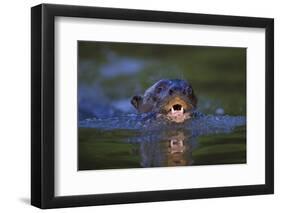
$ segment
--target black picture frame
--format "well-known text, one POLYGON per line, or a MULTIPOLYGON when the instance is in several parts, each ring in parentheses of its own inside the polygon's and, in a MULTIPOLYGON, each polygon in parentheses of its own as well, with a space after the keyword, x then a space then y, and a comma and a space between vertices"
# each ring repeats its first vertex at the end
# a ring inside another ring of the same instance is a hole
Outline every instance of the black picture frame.
POLYGON ((32 98, 31 103, 31 154, 31 204, 37 207, 45 209, 50 208, 69 207, 127 203, 147 202, 205 198, 209 198, 266 194, 272 194, 274 191, 274 20, 270 18, 262 18, 185 13, 157 11, 122 9, 105 8, 99 7, 73 6, 46 4, 42 4, 31 8, 31 94, 32 98), (258 185, 232 186, 192 189, 167 190, 123 193, 63 196, 57 197, 54 194, 55 185, 54 154, 55 113, 54 108, 55 101, 54 98, 55 93, 54 82, 54 21, 57 16, 69 17, 92 18, 123 20, 154 22, 191 24, 264 28, 266 33, 265 61, 266 105, 265 168, 265 184, 258 185))

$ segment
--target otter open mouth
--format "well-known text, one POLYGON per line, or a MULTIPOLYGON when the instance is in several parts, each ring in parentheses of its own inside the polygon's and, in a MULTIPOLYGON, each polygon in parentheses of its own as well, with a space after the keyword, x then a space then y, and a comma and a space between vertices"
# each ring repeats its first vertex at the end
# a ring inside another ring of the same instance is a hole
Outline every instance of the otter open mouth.
POLYGON ((180 123, 183 122, 188 119, 191 118, 191 114, 190 110, 193 108, 191 104, 190 104, 186 101, 178 97, 175 97, 167 102, 164 107, 165 111, 166 111, 166 115, 168 119, 174 122, 180 123))
POLYGON ((184 109, 182 105, 180 104, 176 104, 174 105, 173 105, 169 111, 173 114, 183 114, 185 110, 184 109))

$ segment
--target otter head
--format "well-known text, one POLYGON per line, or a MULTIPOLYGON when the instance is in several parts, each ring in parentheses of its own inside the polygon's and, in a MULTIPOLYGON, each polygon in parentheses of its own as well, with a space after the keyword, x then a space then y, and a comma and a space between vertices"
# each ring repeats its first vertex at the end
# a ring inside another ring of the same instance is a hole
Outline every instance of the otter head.
POLYGON ((179 123, 183 122, 191 117, 192 112, 196 107, 197 103, 197 99, 191 86, 188 82, 184 80, 175 79, 173 80, 161 80, 157 82, 145 91, 143 96, 138 95, 133 97, 131 101, 132 105, 140 112, 146 113, 149 112, 155 112, 171 121, 179 123))

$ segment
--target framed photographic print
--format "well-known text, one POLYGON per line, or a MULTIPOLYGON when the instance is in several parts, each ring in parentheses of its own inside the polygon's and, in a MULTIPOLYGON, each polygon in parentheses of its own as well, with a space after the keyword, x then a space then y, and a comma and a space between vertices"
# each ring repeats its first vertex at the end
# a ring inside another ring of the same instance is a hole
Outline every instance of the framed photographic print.
POLYGON ((274 20, 269 18, 244 17, 170 12, 43 4, 31 8, 32 79, 31 204, 41 208, 50 208, 161 201, 248 195, 269 194, 274 192, 274 136, 274 20))

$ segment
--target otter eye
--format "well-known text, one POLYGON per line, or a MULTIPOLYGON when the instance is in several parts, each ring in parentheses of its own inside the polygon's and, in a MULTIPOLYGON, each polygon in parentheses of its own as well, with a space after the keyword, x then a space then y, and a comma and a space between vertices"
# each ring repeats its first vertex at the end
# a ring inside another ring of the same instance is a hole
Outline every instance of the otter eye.
POLYGON ((190 87, 189 86, 186 90, 186 94, 189 95, 193 94, 192 93, 192 88, 190 87))

